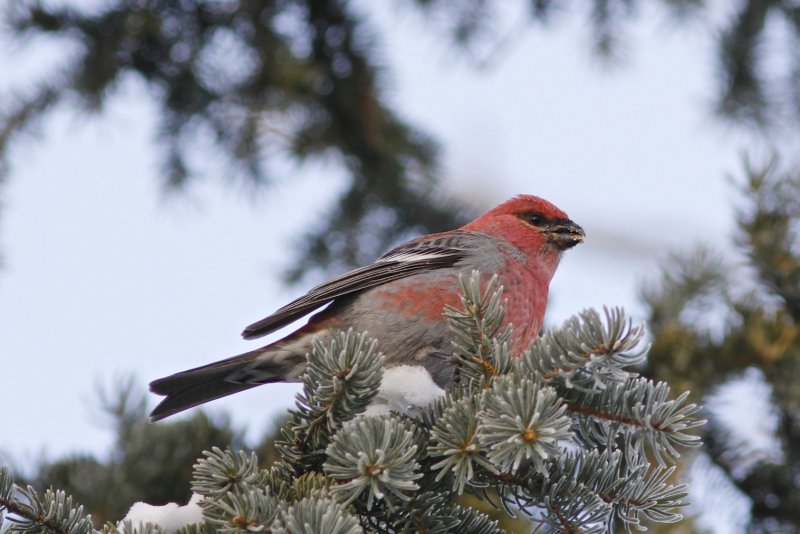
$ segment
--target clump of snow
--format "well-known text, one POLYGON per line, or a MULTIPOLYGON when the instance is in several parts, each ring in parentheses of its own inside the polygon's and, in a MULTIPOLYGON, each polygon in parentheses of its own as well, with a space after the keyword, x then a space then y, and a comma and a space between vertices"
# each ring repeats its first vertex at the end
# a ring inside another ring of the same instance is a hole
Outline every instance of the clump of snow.
POLYGON ((121 521, 120 525, 126 521, 130 521, 134 527, 148 522, 158 525, 164 533, 174 532, 183 527, 190 524, 203 522, 202 509, 199 504, 202 499, 201 495, 193 493, 191 499, 184 507, 172 502, 162 506, 155 506, 140 502, 133 504, 125 518, 121 521))
POLYGON ((428 405, 444 393, 443 389, 436 385, 428 371, 422 366, 401 365, 384 369, 381 387, 376 397, 367 409, 364 415, 373 416, 386 414, 392 411, 413 414, 423 407, 428 405))

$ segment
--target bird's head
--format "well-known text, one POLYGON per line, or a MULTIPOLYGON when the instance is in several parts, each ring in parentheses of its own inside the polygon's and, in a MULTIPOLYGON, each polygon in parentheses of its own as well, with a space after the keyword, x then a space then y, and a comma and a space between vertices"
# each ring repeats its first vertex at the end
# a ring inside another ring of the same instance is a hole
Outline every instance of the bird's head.
POLYGON ((585 236, 584 230, 569 218, 566 213, 551 203, 539 197, 528 195, 519 195, 497 206, 466 226, 465 229, 492 233, 505 239, 524 253, 558 258, 562 252, 582 242, 585 236))

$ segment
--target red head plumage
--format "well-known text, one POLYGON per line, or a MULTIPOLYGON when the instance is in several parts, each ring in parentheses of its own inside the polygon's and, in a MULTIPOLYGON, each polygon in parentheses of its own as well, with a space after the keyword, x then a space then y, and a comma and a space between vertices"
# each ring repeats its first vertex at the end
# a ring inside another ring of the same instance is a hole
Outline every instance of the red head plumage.
POLYGON ((525 253, 541 256, 546 255, 553 257, 553 270, 557 263, 561 252, 583 241, 584 231, 568 217, 566 213, 548 201, 534 195, 519 195, 490 210, 480 217, 464 226, 463 229, 482 232, 504 239, 525 253))

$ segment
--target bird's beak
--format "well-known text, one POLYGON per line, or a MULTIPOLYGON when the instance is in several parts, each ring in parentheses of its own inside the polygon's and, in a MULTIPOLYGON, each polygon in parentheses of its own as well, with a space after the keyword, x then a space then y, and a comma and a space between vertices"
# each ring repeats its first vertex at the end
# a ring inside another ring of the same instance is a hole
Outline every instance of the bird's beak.
POLYGON ((561 219, 554 222, 543 230, 549 242, 557 248, 562 251, 570 248, 584 241, 585 233, 581 227, 569 219, 561 219))

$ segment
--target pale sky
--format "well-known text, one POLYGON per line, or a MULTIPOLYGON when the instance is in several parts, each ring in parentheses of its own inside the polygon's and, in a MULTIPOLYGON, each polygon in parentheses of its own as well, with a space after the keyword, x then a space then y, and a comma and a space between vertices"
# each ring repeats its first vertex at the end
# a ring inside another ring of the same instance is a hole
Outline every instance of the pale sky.
MULTIPOLYGON (((184 197, 163 198, 155 149, 155 112, 138 83, 127 83, 99 120, 66 109, 43 122, 40 138, 19 144, 12 158, 12 174, 1 190, 0 243, 5 265, 0 272, 0 347, 5 405, 0 451, 23 463, 44 454, 52 458, 70 451, 103 452, 113 437, 97 414, 96 385, 112 386, 114 377, 135 373, 144 389, 149 380, 255 348, 257 343, 240 340, 241 328, 304 292, 310 286, 286 287, 278 273, 294 255, 293 240, 320 216, 342 184, 341 170, 325 163, 298 167, 282 161, 275 167, 275 184, 256 199, 224 187, 213 162, 184 197)), ((628 61, 610 73, 598 68, 590 57, 585 20, 566 17, 550 32, 537 27, 512 39, 492 68, 480 70, 461 58, 410 12, 391 9, 374 13, 389 74, 385 83, 392 100, 407 118, 438 138, 444 150, 444 187, 483 210, 520 192, 550 199, 586 229, 587 243, 567 253, 553 282, 549 323, 557 323, 587 306, 622 305, 641 321, 637 290, 669 250, 687 248, 699 240, 729 250, 735 192, 727 177, 740 175, 740 160, 748 140, 722 127, 711 118, 713 48, 709 39, 670 30, 650 9, 629 33, 628 61)), ((260 435, 274 416, 292 404, 295 386, 268 385, 210 404, 211 411, 229 411, 237 425, 247 426, 252 437, 260 435)), ((15 86, 20 73, 51 66, 51 50, 40 48, 29 54, 0 47, 0 91, 15 86)))

